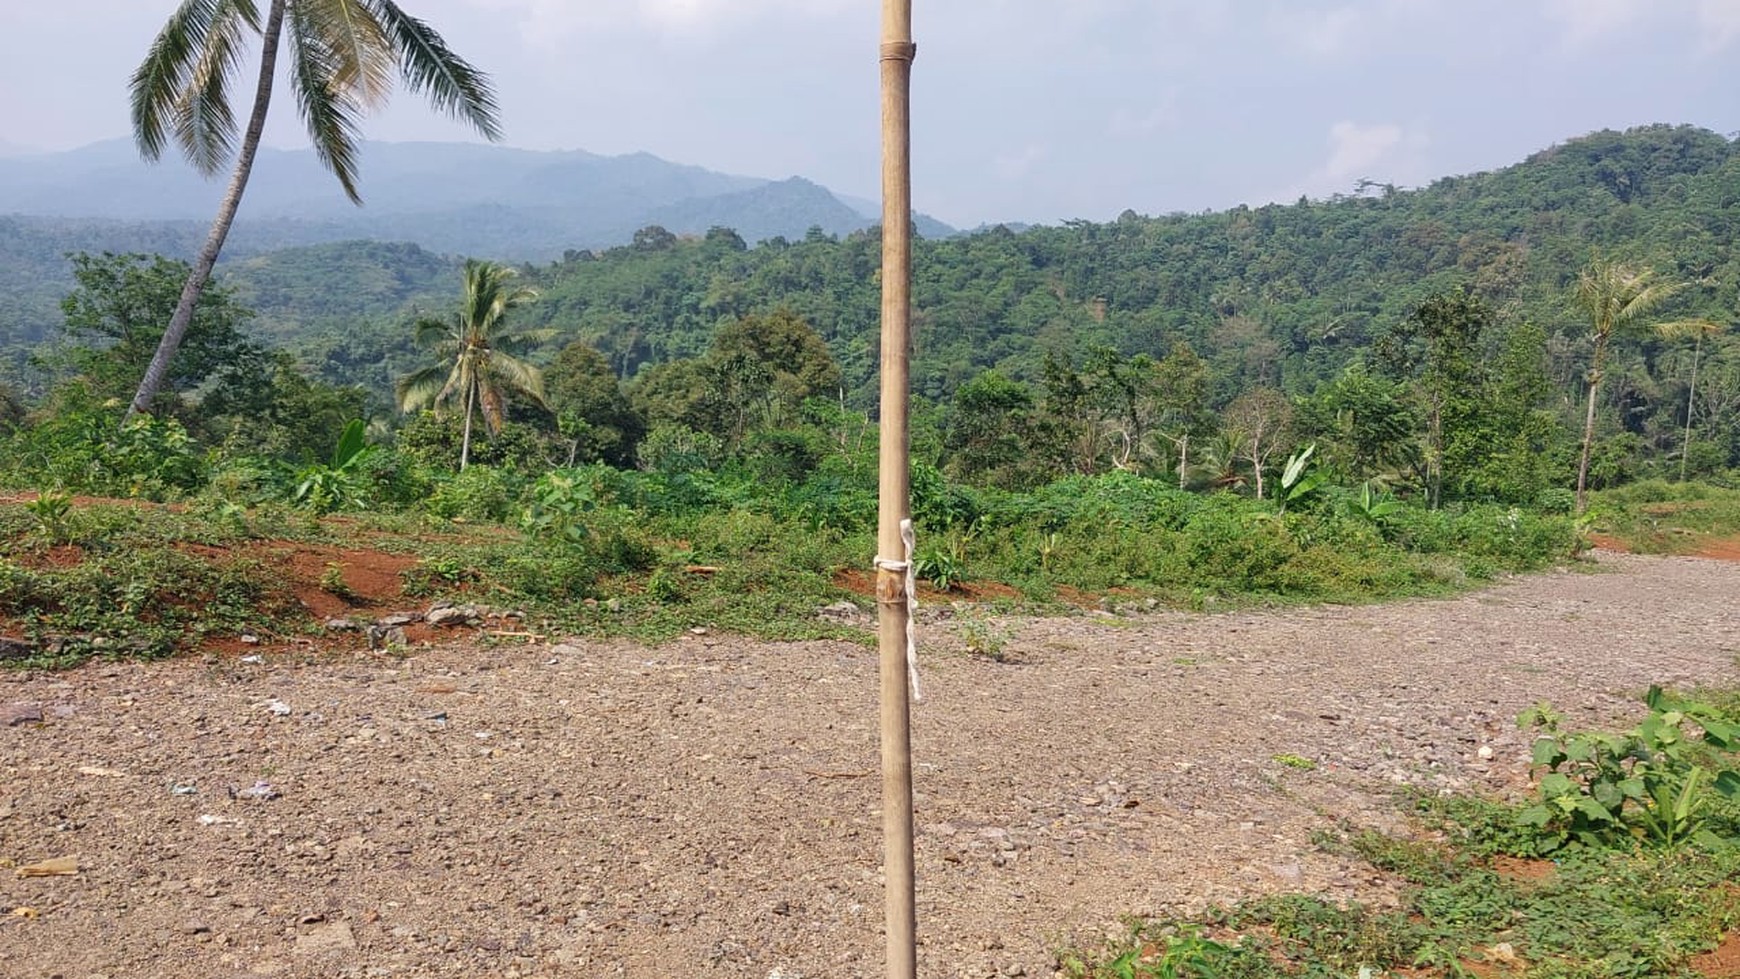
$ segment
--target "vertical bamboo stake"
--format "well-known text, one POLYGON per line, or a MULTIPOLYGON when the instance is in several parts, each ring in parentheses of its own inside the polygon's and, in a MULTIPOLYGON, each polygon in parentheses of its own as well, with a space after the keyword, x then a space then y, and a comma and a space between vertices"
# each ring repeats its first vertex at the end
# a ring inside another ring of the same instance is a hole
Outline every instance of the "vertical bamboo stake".
MULTIPOLYGON (((883 0, 881 68, 883 167, 881 359, 878 554, 888 562, 908 561, 900 523, 909 517, 909 358, 911 255, 910 78, 915 49, 911 36, 911 0, 883 0)), ((907 664, 907 627, 911 611, 905 588, 905 575, 879 562, 876 581, 879 614, 881 759, 882 763, 887 979, 916 979, 916 926, 909 695, 907 664)))

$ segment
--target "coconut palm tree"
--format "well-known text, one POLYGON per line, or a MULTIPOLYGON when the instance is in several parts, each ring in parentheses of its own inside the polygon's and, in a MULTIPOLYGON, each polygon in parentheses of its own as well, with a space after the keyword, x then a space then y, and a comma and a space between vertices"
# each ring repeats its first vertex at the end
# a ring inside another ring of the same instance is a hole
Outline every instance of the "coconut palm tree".
POLYGON ((358 204, 357 169, 361 116, 385 103, 396 68, 408 89, 426 95, 435 108, 468 122, 491 141, 501 138, 495 98, 488 78, 452 52, 432 27, 406 13, 392 0, 269 0, 263 21, 258 0, 184 0, 159 33, 129 82, 134 138, 143 157, 156 162, 172 140, 201 173, 212 177, 235 155, 231 177, 206 241, 191 269, 174 313, 132 403, 133 413, 148 412, 161 387, 229 231, 249 178, 271 100, 282 35, 289 43, 289 79, 318 159, 337 177, 347 197, 358 204), (260 61, 252 108, 239 146, 229 91, 251 33, 261 37, 260 61))
POLYGON ((464 421, 460 465, 462 471, 468 464, 474 418, 480 411, 491 434, 499 434, 505 415, 505 400, 510 393, 525 396, 541 407, 546 406, 542 372, 517 356, 554 336, 553 330, 506 333, 503 322, 506 312, 536 297, 535 290, 511 283, 517 272, 511 267, 470 259, 464 268, 464 290, 459 310, 449 320, 421 319, 414 325, 419 343, 433 344, 440 362, 402 377, 396 385, 397 401, 404 412, 433 408, 439 412, 454 399, 463 399, 464 421))
POLYGON ((1706 320, 1686 320, 1660 324, 1655 327, 1655 333, 1664 339, 1683 339, 1689 336, 1695 339, 1688 390, 1685 429, 1682 445, 1682 459, 1678 481, 1685 482, 1693 420, 1693 416, 1702 341, 1723 331, 1722 325, 1706 320))
POLYGON ((1653 309, 1669 298, 1683 286, 1676 283, 1656 282, 1654 269, 1641 269, 1597 257, 1580 273, 1574 292, 1575 305, 1589 318, 1593 348, 1590 368, 1586 375, 1586 415, 1576 489, 1576 509, 1579 514, 1586 509, 1586 483, 1593 442, 1596 398, 1601 381, 1608 347, 1614 337, 1633 328, 1653 309))

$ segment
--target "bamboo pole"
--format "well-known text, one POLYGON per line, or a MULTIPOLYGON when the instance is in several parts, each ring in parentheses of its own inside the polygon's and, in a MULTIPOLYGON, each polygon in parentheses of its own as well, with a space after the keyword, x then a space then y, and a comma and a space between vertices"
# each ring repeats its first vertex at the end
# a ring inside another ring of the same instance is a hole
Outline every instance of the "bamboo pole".
POLYGON ((889 979, 916 979, 916 925, 907 632, 910 615, 905 573, 888 565, 909 561, 900 523, 909 518, 909 384, 911 241, 910 128, 910 78, 915 49, 911 35, 911 0, 883 0, 882 39, 879 56, 882 97, 883 186, 879 501, 877 587, 880 663, 880 715, 886 919, 886 974, 889 979))

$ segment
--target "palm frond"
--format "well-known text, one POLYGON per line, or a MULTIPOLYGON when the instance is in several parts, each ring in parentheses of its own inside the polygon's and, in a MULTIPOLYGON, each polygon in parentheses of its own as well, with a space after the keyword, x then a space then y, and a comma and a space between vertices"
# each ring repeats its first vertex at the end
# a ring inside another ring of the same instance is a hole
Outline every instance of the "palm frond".
POLYGON ((451 362, 451 367, 446 383, 435 396, 435 404, 440 405, 468 390, 474 389, 479 381, 478 358, 471 349, 461 347, 457 356, 451 362))
POLYGON ((384 104, 391 92, 395 60, 394 48, 381 22, 362 0, 296 0, 305 28, 318 35, 322 45, 331 55, 330 86, 351 95, 360 107, 373 109, 384 104))
POLYGON ((561 331, 551 328, 543 328, 500 335, 492 341, 492 349, 515 355, 522 354, 545 344, 559 336, 561 331))
POLYGON ((437 110, 467 121, 491 142, 502 139, 498 107, 492 85, 487 77, 451 51, 438 33, 424 22, 408 15, 392 0, 362 0, 393 41, 398 53, 398 63, 407 87, 414 92, 424 93, 437 110))
POLYGON ((333 50, 326 32, 327 26, 316 19, 323 5, 298 2, 290 7, 292 52, 290 74, 299 109, 318 159, 339 181, 347 197, 354 203, 362 203, 356 185, 356 152, 361 139, 361 107, 350 90, 337 84, 335 79, 344 69, 342 53, 333 50))
POLYGON ((505 420, 504 399, 500 389, 492 385, 482 384, 478 386, 478 406, 483 415, 488 429, 492 436, 499 435, 505 420))
POLYGON ((516 393, 526 396, 539 406, 547 408, 543 373, 540 368, 498 350, 493 352, 489 360, 489 372, 492 381, 499 380, 503 385, 516 393))
POLYGON ((252 4, 250 0, 220 0, 220 10, 207 35, 199 56, 190 67, 187 83, 175 106, 175 125, 177 142, 201 174, 215 174, 233 155, 238 127, 230 104, 229 85, 240 63, 243 46, 243 31, 248 27, 252 4))
POLYGON ((1655 269, 1635 267, 1618 261, 1595 258, 1579 274, 1573 294, 1577 306, 1588 316, 1594 334, 1600 339, 1625 330, 1684 289, 1684 283, 1657 282, 1655 269))
POLYGON ((1619 314, 1620 321, 1626 325, 1638 320, 1680 292, 1684 287, 1684 283, 1658 283, 1648 281, 1653 277, 1653 273, 1647 273, 1641 281, 1642 289, 1622 304, 1619 314))
POLYGON ((242 30, 260 31, 259 12, 254 0, 184 0, 161 29, 129 82, 132 120, 136 144, 145 160, 159 160, 172 132, 196 166, 209 176, 220 166, 233 145, 235 126, 227 101, 227 84, 240 59, 242 30))
POLYGON ((401 378, 395 386, 395 398, 401 410, 407 413, 436 405, 441 400, 440 395, 450 382, 452 367, 445 362, 419 369, 401 378))
POLYGON ((429 345, 458 340, 459 335, 457 326, 451 321, 425 317, 417 320, 412 327, 415 341, 420 345, 429 345))
POLYGON ((174 12, 154 39, 145 58, 130 77, 131 116, 136 143, 141 154, 146 160, 159 160, 166 141, 165 118, 171 114, 177 97, 182 89, 190 61, 194 58, 208 29, 216 4, 213 0, 187 0, 174 12))
POLYGON ((1710 320, 1698 319, 1687 319, 1656 324, 1653 328, 1655 333, 1663 339, 1672 340, 1694 338, 1709 338, 1723 331, 1723 326, 1710 320))

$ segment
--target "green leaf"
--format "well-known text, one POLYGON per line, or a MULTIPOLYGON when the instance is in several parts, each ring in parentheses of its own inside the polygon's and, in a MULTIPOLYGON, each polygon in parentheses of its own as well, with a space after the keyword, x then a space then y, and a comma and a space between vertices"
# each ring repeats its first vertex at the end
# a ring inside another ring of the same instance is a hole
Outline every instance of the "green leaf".
POLYGON ((1725 750, 1732 750, 1740 733, 1740 728, 1713 717, 1699 716, 1697 720, 1704 731, 1704 740, 1712 746, 1725 750))
POLYGON ((334 469, 342 469, 358 457, 366 446, 365 437, 366 426, 361 419, 353 419, 345 427, 334 449, 331 466, 334 469))
POLYGON ((1282 480, 1283 488, 1291 489, 1296 484, 1316 449, 1315 442, 1297 454, 1290 456, 1283 471, 1282 480))
POLYGON ((1676 824, 1684 824, 1701 807, 1698 787, 1705 774, 1703 768, 1694 766, 1688 774, 1673 803, 1673 813, 1676 824))
POLYGON ((1740 795, 1740 773, 1733 770, 1723 770, 1717 774, 1712 783, 1712 787, 1725 798, 1734 798, 1740 795))
POLYGON ((1541 794, 1546 797, 1556 797, 1576 793, 1576 787, 1572 779, 1561 773, 1554 773, 1546 774, 1541 780, 1539 787, 1541 794))
POLYGON ((1622 786, 1609 781, 1602 781, 1593 784, 1590 788, 1590 793, 1593 798, 1609 811, 1617 810, 1623 803, 1626 797, 1622 786))
POLYGON ((1535 742, 1532 749, 1532 760, 1534 765, 1555 766, 1565 758, 1559 742, 1556 738, 1542 737, 1535 742))

